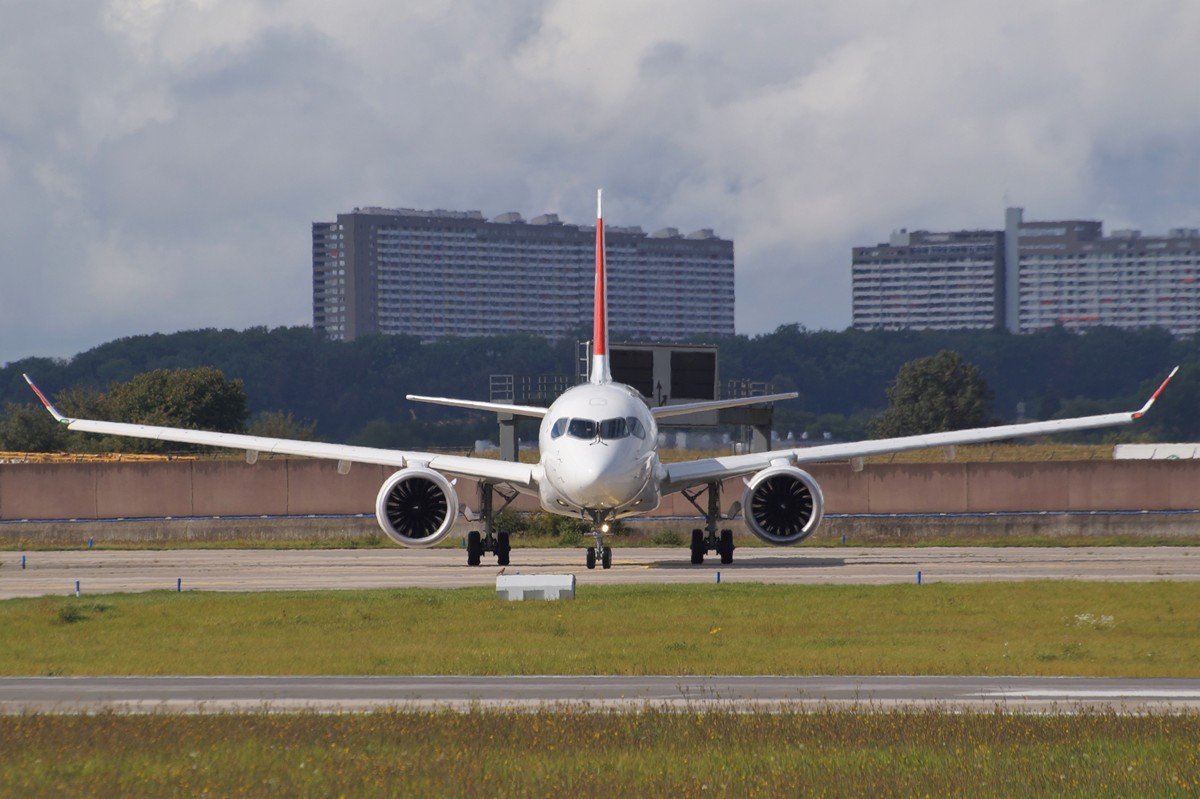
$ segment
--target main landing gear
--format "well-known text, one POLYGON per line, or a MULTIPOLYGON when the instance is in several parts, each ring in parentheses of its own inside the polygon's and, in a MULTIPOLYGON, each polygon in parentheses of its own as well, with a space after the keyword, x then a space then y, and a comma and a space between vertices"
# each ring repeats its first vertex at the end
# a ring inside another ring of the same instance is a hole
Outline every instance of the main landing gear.
POLYGON ((603 516, 598 513, 593 516, 593 528, 592 535, 594 539, 594 544, 586 550, 586 567, 590 570, 595 569, 598 561, 603 569, 610 569, 612 561, 612 548, 603 544, 603 535, 608 529, 608 524, 603 521, 603 516))
POLYGON ((467 559, 468 566, 479 566, 484 553, 494 553, 499 566, 509 566, 511 548, 509 534, 505 532, 495 532, 494 527, 494 515, 508 506, 518 496, 517 492, 506 493, 497 485, 480 482, 481 509, 480 514, 484 529, 482 534, 474 530, 469 532, 466 539, 467 559), (504 501, 500 508, 494 510, 493 494, 499 494, 504 501))
POLYGON ((732 530, 728 529, 717 531, 718 522, 723 519, 719 509, 720 491, 721 483, 711 482, 690 491, 686 490, 680 493, 705 516, 706 526, 705 530, 697 529, 692 530, 690 549, 691 563, 695 565, 703 564, 706 554, 714 551, 719 554, 721 563, 727 565, 733 562, 734 543, 732 530), (705 493, 707 497, 706 507, 701 507, 698 501, 705 493))

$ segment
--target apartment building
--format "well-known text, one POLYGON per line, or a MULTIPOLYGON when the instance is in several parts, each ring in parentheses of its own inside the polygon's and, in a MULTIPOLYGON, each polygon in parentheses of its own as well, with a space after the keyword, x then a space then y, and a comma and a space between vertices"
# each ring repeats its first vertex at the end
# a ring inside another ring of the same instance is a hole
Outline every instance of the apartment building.
POLYGON ((1106 236, 1099 220, 1025 221, 1023 208, 1008 208, 1003 229, 937 233, 922 231, 894 233, 888 243, 852 249, 852 326, 861 329, 976 329, 1002 326, 1013 332, 1027 333, 1059 325, 1075 330, 1101 325, 1125 328, 1162 327, 1181 337, 1200 331, 1200 229, 1176 228, 1163 235, 1145 235, 1135 230, 1117 230, 1106 236))
POLYGON ((853 248, 853 326, 862 329, 984 329, 1003 324, 1002 308, 997 305, 996 296, 1002 289, 1004 254, 1004 235, 996 231, 963 231, 940 233, 901 230, 893 234, 887 244, 853 248))
MULTIPOLYGON (((313 326, 333 339, 350 340, 369 332, 414 334, 424 338, 526 333, 550 337, 573 335, 591 328, 595 228, 564 223, 553 213, 526 220, 514 211, 488 220, 478 211, 363 208, 312 225, 313 326)), ((606 226, 610 333, 617 339, 671 341, 734 332, 734 244, 705 229, 684 235, 670 227, 646 235, 640 227, 606 226)))

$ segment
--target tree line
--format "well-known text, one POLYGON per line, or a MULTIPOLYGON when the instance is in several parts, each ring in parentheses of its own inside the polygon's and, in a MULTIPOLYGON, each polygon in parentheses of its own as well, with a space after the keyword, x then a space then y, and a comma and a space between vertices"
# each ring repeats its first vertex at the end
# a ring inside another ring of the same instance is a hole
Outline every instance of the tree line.
MULTIPOLYGON (((229 411, 238 403, 215 379, 236 384, 242 395, 240 417, 223 428, 389 447, 468 447, 475 439, 496 437, 494 417, 405 401, 406 392, 486 399, 491 374, 539 375, 574 371, 575 341, 516 336, 420 341, 417 337, 372 335, 353 342, 330 342, 306 327, 192 331, 121 338, 66 359, 28 358, 0 366, 0 448, 10 449, 46 418, 20 375, 26 371, 70 414, 162 424, 169 415, 158 400, 173 388, 169 373, 203 367, 218 373, 174 378, 229 411)), ((1078 334, 1059 329, 1018 336, 1002 331, 809 331, 791 324, 764 335, 718 337, 721 377, 768 381, 779 391, 798 390, 800 399, 776 406, 776 430, 786 434, 832 432, 836 438, 861 438, 883 430, 875 420, 889 405, 889 392, 904 364, 948 350, 973 367, 987 388, 970 405, 980 407, 985 422, 1070 416, 1136 408, 1176 362, 1185 366, 1147 424, 1116 435, 1182 441, 1200 438, 1200 359, 1195 338, 1178 340, 1161 330, 1126 331, 1101 328, 1078 334)), ((521 436, 533 438, 532 425, 521 436)))

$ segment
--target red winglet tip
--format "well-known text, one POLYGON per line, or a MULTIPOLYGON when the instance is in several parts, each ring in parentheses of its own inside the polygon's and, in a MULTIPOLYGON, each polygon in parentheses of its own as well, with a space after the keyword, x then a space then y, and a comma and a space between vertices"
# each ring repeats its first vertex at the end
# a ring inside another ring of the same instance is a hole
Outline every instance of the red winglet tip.
POLYGON ((1152 401, 1157 399, 1171 381, 1179 369, 1179 366, 1176 366, 1163 381, 1154 393, 1151 398, 1152 401))
POLYGON ((1142 408, 1132 414, 1132 419, 1141 419, 1163 392, 1172 379, 1179 370, 1180 366, 1176 365, 1152 395, 1142 408))
POLYGON ((22 374, 27 383, 35 394, 46 408, 49 409, 52 405, 41 391, 34 383, 28 374, 22 374))
POLYGON ((50 402, 47 398, 31 379, 28 374, 22 374, 27 383, 46 409, 58 421, 62 421, 65 419, 50 402))

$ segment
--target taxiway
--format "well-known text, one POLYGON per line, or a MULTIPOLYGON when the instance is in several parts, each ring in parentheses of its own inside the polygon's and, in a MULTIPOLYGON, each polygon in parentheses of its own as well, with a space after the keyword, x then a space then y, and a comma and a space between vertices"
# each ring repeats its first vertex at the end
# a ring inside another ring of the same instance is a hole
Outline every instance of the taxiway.
MULTIPOLYGON (((1200 547, 1007 548, 745 548, 738 550, 733 565, 721 565, 712 557, 702 566, 692 566, 683 548, 616 548, 612 570, 585 570, 582 549, 515 549, 507 573, 575 573, 580 589, 605 584, 714 582, 719 571, 722 582, 833 584, 877 584, 914 582, 919 571, 923 582, 975 582, 1061 579, 1107 581, 1200 580, 1200 547)), ((390 548, 362 550, 111 550, 0 552, 0 599, 74 592, 77 580, 83 594, 167 590, 239 591, 492 586, 501 569, 485 559, 483 567, 467 567, 462 549, 407 550, 390 548)))

